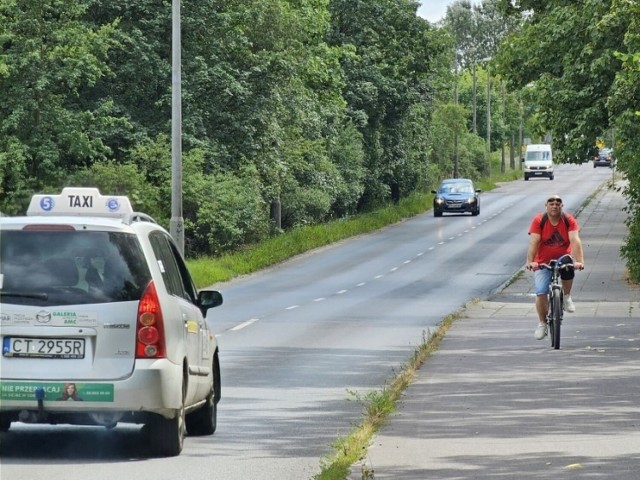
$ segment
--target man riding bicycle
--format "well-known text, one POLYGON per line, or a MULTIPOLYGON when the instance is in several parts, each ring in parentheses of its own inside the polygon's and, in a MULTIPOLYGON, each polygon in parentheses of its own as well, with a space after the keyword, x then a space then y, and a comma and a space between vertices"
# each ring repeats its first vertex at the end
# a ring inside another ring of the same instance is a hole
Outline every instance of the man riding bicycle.
POLYGON ((536 298, 536 310, 540 321, 535 331, 535 338, 541 341, 547 334, 547 327, 546 318, 549 306, 547 295, 551 277, 551 271, 547 269, 540 269, 539 264, 545 264, 566 254, 571 255, 574 268, 563 269, 561 274, 564 297, 564 309, 569 312, 575 312, 575 306, 570 296, 574 275, 574 269, 584 270, 584 257, 582 245, 579 235, 579 226, 574 216, 570 214, 562 212, 562 200, 558 195, 553 195, 545 202, 546 213, 537 214, 532 220, 529 230, 530 240, 525 267, 529 270, 534 270, 534 279, 536 298))

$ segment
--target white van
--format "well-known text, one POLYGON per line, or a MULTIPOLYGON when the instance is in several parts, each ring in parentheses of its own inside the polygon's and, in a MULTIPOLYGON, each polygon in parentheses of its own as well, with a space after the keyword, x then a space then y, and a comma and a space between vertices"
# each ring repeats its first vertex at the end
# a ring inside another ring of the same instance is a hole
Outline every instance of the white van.
POLYGON ((524 172, 524 180, 527 181, 533 177, 547 177, 552 181, 554 178, 554 166, 551 145, 547 144, 532 144, 527 145, 525 155, 522 160, 524 172))

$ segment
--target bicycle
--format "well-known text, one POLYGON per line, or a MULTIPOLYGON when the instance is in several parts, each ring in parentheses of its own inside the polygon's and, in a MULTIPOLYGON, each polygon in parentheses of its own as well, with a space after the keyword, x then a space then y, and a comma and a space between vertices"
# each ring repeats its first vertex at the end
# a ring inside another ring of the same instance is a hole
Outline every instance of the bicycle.
POLYGON ((566 254, 555 260, 551 260, 548 264, 539 264, 539 268, 547 269, 551 271, 551 281, 549 285, 548 296, 548 310, 546 319, 551 346, 555 349, 560 349, 561 329, 563 314, 564 296, 561 279, 561 270, 574 268, 573 263, 562 263, 566 256, 573 261, 570 255, 566 254))

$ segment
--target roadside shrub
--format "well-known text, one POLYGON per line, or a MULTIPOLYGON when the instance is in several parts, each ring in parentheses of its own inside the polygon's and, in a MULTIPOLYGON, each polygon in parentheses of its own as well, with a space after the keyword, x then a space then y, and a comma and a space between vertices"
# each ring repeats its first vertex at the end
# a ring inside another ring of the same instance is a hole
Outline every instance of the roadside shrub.
POLYGON ((267 238, 270 226, 269 207, 262 199, 256 176, 247 172, 241 177, 226 173, 219 173, 203 176, 194 190, 194 196, 199 199, 197 205, 191 203, 193 210, 189 216, 185 216, 185 237, 190 240, 185 249, 188 256, 207 255, 216 255, 238 249, 245 245, 249 245, 267 238))

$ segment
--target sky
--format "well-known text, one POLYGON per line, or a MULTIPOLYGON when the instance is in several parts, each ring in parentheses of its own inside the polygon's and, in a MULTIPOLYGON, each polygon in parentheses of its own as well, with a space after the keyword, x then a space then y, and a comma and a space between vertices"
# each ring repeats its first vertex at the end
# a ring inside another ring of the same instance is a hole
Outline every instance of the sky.
POLYGON ((417 13, 420 17, 424 18, 433 23, 439 21, 445 16, 447 7, 455 2, 457 0, 421 0, 421 5, 418 9, 417 13))
POLYGON ((422 0, 421 5, 418 9, 417 13, 420 17, 424 18, 433 23, 438 21, 442 19, 445 15, 447 6, 453 3, 456 0, 422 0))

